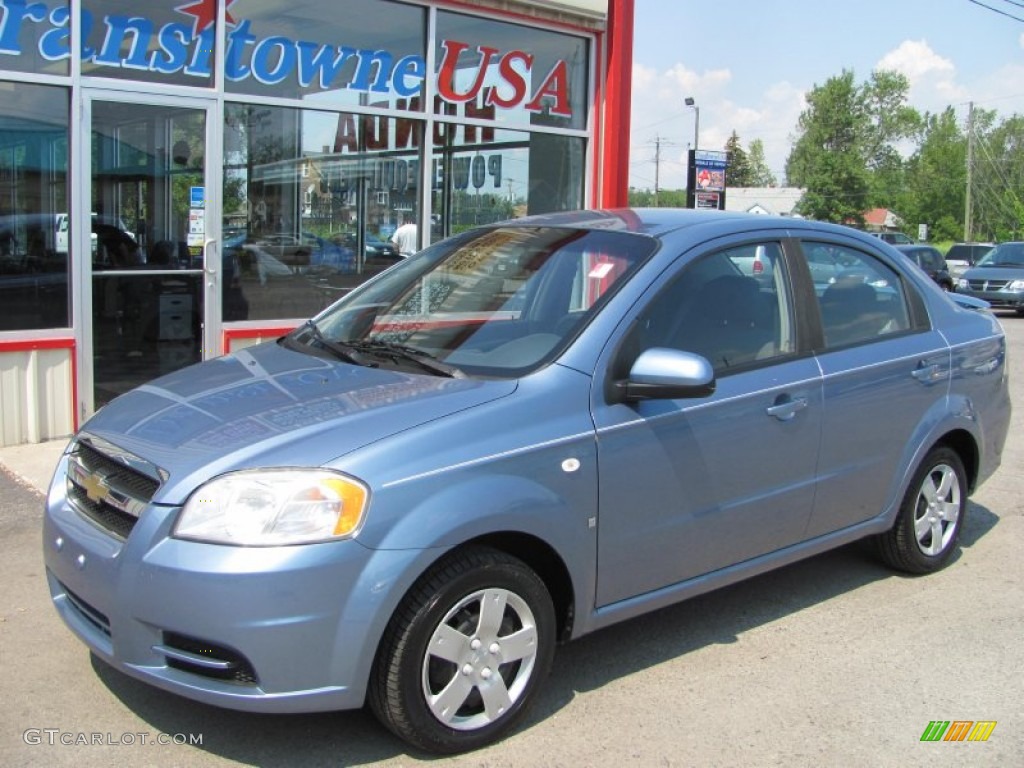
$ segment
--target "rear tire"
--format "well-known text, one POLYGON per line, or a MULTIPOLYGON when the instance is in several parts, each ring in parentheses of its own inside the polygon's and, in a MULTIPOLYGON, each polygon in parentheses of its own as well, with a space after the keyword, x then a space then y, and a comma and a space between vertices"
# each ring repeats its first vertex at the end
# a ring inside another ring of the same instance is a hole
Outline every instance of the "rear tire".
POLYGON ((945 566, 953 555, 957 547, 966 512, 968 488, 964 466, 957 453, 946 446, 939 446, 931 451, 921 463, 911 482, 893 526, 889 531, 875 538, 881 558, 892 568, 912 574, 923 574, 933 572, 945 566))
POLYGON ((452 553, 429 569, 412 588, 392 618, 379 647, 370 683, 369 703, 377 718, 396 735, 418 748, 437 754, 451 754, 476 749, 497 740, 518 722, 549 670, 554 652, 556 624, 553 602, 542 580, 524 562, 491 548, 476 547, 452 553))

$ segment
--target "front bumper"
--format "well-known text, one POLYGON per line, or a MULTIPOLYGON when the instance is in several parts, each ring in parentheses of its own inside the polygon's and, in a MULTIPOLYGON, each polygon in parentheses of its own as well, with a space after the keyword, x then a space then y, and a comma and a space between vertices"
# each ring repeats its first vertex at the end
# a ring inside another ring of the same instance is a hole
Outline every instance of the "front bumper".
POLYGON ((373 551, 352 540, 292 547, 247 548, 202 544, 168 537, 179 508, 149 505, 125 540, 117 538, 80 513, 67 497, 64 482, 67 458, 62 461, 47 499, 43 530, 46 573, 55 608, 67 624, 96 654, 121 671, 159 687, 203 702, 234 709, 262 712, 302 712, 362 707, 376 645, 395 604, 407 588, 402 575, 414 571, 423 550, 373 551))
POLYGON ((1020 309, 1024 308, 1024 292, 988 291, 979 290, 956 287, 956 292, 987 301, 993 309, 1020 309))

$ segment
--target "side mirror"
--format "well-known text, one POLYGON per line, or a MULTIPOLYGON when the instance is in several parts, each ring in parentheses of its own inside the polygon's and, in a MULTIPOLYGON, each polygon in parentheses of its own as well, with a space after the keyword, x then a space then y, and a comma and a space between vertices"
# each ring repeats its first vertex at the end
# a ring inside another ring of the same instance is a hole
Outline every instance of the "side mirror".
POLYGON ((641 353, 632 366, 627 379, 614 382, 613 389, 619 402, 632 402, 649 399, 665 399, 705 397, 715 392, 716 384, 713 367, 707 359, 694 353, 668 348, 652 348, 641 353))

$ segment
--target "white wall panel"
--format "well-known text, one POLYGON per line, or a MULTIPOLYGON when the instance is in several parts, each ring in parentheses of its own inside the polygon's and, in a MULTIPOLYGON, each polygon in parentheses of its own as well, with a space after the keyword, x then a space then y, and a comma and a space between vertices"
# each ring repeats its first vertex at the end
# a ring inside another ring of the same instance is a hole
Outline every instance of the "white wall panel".
POLYGON ((0 446, 34 443, 69 436, 73 430, 73 402, 72 349, 37 349, 36 350, 0 352, 0 446))

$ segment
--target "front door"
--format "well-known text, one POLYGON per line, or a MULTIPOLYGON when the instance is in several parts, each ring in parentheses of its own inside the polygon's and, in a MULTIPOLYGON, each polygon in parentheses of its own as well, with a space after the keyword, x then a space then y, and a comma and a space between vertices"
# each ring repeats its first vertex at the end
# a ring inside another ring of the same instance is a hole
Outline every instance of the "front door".
POLYGON ((82 152, 91 158, 77 212, 71 220, 85 290, 81 298, 83 359, 93 363, 82 367, 80 385, 83 415, 88 415, 118 395, 155 378, 219 352, 220 297, 217 288, 220 269, 216 245, 221 216, 210 195, 209 159, 215 146, 209 105, 201 100, 161 97, 158 103, 120 93, 95 93, 85 99, 88 143, 82 152))
POLYGON ((611 370, 628 371, 635 357, 648 348, 678 349, 700 354, 715 366, 718 388, 710 396, 673 400, 657 399, 628 403, 608 403, 603 386, 596 386, 593 404, 600 466, 597 607, 602 607, 700 577, 800 542, 813 510, 816 462, 823 414, 820 376, 815 359, 801 353, 782 243, 766 238, 709 246, 678 273, 665 275, 666 285, 653 287, 653 297, 639 302, 639 316, 623 325, 630 329, 623 343, 610 347, 611 370))

